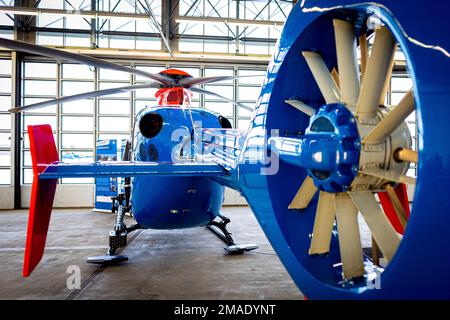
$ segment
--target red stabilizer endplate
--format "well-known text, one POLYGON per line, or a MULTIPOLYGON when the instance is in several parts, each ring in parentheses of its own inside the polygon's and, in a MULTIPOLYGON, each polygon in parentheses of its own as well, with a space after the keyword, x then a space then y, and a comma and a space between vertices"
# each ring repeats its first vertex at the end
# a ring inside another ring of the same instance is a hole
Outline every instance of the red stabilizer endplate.
POLYGON ((31 194, 27 234, 23 270, 23 276, 28 277, 41 260, 44 251, 54 197, 56 188, 57 179, 39 180, 39 174, 45 170, 46 166, 58 160, 58 155, 53 136, 52 130, 50 125, 38 125, 34 126, 28 126, 28 130, 30 142, 30 150, 33 168, 33 181, 31 194))
MULTIPOLYGON (((404 230, 398 218, 389 196, 388 196, 387 192, 379 192, 378 195, 382 206, 384 210, 386 215, 396 231, 401 234, 404 234, 404 230)), ((407 219, 409 218, 410 212, 407 189, 405 184, 398 184, 395 190, 396 193, 406 214, 407 219)))

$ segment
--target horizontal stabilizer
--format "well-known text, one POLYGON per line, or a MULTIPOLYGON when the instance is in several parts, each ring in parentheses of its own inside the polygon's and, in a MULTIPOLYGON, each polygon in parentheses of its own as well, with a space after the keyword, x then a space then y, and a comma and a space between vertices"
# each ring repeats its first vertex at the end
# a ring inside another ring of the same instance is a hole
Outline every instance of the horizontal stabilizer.
POLYGON ((163 176, 180 176, 210 177, 224 175, 228 172, 218 164, 210 162, 206 163, 192 162, 181 162, 177 163, 165 162, 134 162, 130 161, 120 162, 112 162, 74 163, 55 162, 49 165, 46 165, 41 174, 39 174, 39 179, 74 178, 110 176, 125 177, 154 175, 163 176))

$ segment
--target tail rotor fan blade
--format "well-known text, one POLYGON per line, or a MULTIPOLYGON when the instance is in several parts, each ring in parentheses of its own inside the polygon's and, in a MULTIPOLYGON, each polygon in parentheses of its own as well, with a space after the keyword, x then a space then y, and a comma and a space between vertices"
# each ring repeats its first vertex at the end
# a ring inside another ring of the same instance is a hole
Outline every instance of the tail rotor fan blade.
POLYGON ((356 107, 356 115, 361 118, 370 118, 374 117, 379 106, 379 102, 389 71, 392 56, 396 46, 395 41, 387 27, 382 27, 376 31, 375 38, 370 57, 368 61, 361 87, 360 93, 356 107))
POLYGON ((317 53, 308 51, 303 51, 302 53, 306 60, 309 67, 324 98, 327 103, 338 103, 340 100, 340 94, 339 89, 336 84, 332 77, 330 72, 327 67, 321 55, 317 53))
POLYGON ((9 112, 17 113, 18 112, 46 107, 47 106, 79 100, 108 95, 140 89, 151 88, 159 88, 161 85, 158 83, 147 83, 145 84, 133 85, 121 87, 102 90, 87 92, 70 96, 66 96, 61 98, 49 100, 29 105, 14 108, 9 110, 9 112))
POLYGON ((398 128, 415 109, 415 103, 413 94, 411 89, 405 95, 395 108, 380 121, 375 128, 371 130, 363 140, 367 143, 381 142, 396 129, 398 128))
POLYGON ((329 252, 335 214, 335 210, 333 202, 333 195, 322 190, 319 194, 319 198, 317 208, 314 224, 314 226, 309 253, 310 255, 317 254, 323 254, 329 252))
POLYGON ((87 56, 82 54, 78 54, 52 48, 34 45, 29 43, 19 41, 0 38, 0 47, 8 48, 9 49, 53 58, 92 66, 102 68, 130 73, 152 79, 164 85, 168 85, 172 83, 171 79, 165 76, 159 74, 155 74, 132 68, 113 63, 103 60, 87 56))
POLYGON ((195 87, 192 87, 188 90, 202 94, 215 96, 220 98, 226 101, 234 104, 244 109, 249 111, 253 111, 253 109, 243 104, 233 100, 225 97, 217 93, 213 92, 203 89, 195 87))
POLYGON ((389 171, 381 169, 375 168, 366 168, 361 171, 360 172, 366 175, 373 176, 375 177, 384 179, 391 182, 402 183, 414 185, 416 183, 416 179, 412 177, 400 174, 393 171, 389 171))
POLYGON ((288 208, 291 209, 303 209, 307 208, 310 202, 314 196, 317 191, 317 187, 314 184, 314 182, 312 178, 308 176, 306 176, 306 177, 302 184, 288 208))
POLYGON ((359 93, 359 71, 356 53, 357 48, 357 44, 353 25, 351 23, 341 20, 337 20, 333 20, 335 34, 337 58, 339 73, 339 81, 341 93, 341 100, 353 109, 356 104, 359 93))
POLYGON ((392 259, 400 242, 400 238, 377 202, 372 192, 370 191, 364 191, 362 192, 350 192, 350 196, 354 203, 361 213, 368 226, 371 231, 376 242, 385 257, 389 262, 392 259))
POLYGON ((341 193, 334 196, 334 201, 336 216, 340 251, 344 277, 345 279, 349 279, 364 276, 364 263, 357 215, 358 213, 352 201, 347 193, 341 193))
POLYGON ((292 106, 298 110, 304 113, 309 116, 312 116, 315 112, 316 110, 301 101, 297 100, 285 100, 286 103, 292 106))

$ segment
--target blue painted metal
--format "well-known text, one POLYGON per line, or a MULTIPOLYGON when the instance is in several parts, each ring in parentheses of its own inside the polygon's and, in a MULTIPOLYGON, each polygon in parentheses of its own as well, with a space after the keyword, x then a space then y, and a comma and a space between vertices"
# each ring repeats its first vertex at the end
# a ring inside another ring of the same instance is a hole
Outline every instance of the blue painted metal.
POLYGON ((304 135, 298 138, 286 137, 270 137, 269 142, 271 150, 277 154, 280 159, 290 164, 308 169, 308 174, 313 180, 318 189, 332 193, 343 192, 347 190, 358 173, 358 165, 360 149, 361 144, 356 121, 352 113, 343 104, 330 104, 322 107, 310 118, 309 125, 304 135))
POLYGON ((450 150, 448 146, 450 110, 448 106, 450 99, 450 61, 449 57, 450 39, 444 31, 449 29, 448 14, 450 5, 445 1, 379 1, 375 2, 308 0, 298 3, 293 9, 286 23, 274 55, 270 63, 265 81, 239 162, 239 181, 240 187, 272 245, 291 276, 305 295, 312 299, 417 299, 450 298, 450 256, 446 253, 450 244, 449 216, 450 199, 434 190, 447 190, 450 183, 450 150), (320 51, 329 69, 337 65, 332 21, 333 17, 359 20, 375 11, 393 33, 408 60, 409 72, 414 84, 419 144, 419 156, 418 177, 411 216, 403 239, 394 258, 381 276, 381 290, 370 290, 366 287, 344 288, 339 285, 333 264, 340 261, 336 237, 332 239, 330 256, 320 259, 308 255, 309 238, 313 225, 317 201, 313 199, 311 205, 301 214, 290 213, 287 208, 307 173, 305 169, 280 161, 277 175, 261 175, 261 168, 267 167, 272 155, 256 148, 260 141, 271 136, 271 130, 280 129, 293 132, 308 128, 308 117, 283 103, 289 97, 297 97, 316 109, 325 103, 300 51, 305 50, 315 50, 320 51), (258 159, 259 165, 249 163, 258 159))
POLYGON ((95 177, 109 176, 126 177, 146 176, 155 175, 169 177, 177 177, 181 176, 186 177, 192 176, 201 177, 214 177, 220 175, 226 175, 228 172, 219 165, 215 163, 210 163, 182 162, 178 163, 154 162, 118 162, 112 161, 107 163, 103 162, 85 163, 70 163, 56 162, 49 165, 42 165, 46 169, 39 175, 39 179, 70 178, 95 177))
MULTIPOLYGON (((148 228, 159 229, 174 229, 206 225, 218 215, 224 198, 224 187, 215 180, 204 177, 204 173, 200 168, 193 177, 174 176, 168 177, 149 175, 134 177, 133 182, 132 204, 134 217, 138 223, 148 228)), ((203 139, 202 134, 203 128, 220 128, 217 114, 204 109, 194 108, 185 109, 174 107, 154 107, 143 110, 137 117, 134 150, 134 161, 155 161, 159 162, 174 161, 183 156, 197 160, 201 159, 203 149, 203 139), (163 119, 163 126, 157 136, 149 139, 140 134, 138 125, 141 118, 147 113, 158 113, 163 119)), ((205 169, 211 166, 210 177, 223 175, 225 171, 220 165, 211 165, 210 161, 206 164, 199 164, 205 169)), ((195 167, 194 163, 189 164, 195 167)))

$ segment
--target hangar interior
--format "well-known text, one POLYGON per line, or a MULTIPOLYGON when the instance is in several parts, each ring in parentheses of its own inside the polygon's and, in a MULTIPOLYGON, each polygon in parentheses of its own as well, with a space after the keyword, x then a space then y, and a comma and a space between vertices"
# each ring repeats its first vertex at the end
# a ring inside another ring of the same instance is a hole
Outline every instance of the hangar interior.
MULTIPOLYGON (((234 220, 229 227, 241 242, 257 242, 260 247, 256 252, 232 257, 223 254, 220 241, 207 231, 195 229, 171 231, 147 231, 139 233, 126 249, 132 260, 124 266, 102 269, 83 263, 87 256, 104 251, 113 219, 110 215, 91 211, 95 201, 94 178, 73 179, 67 178, 59 179, 54 205, 57 209, 53 217, 48 242, 49 247, 41 275, 21 280, 20 270, 33 175, 27 126, 37 124, 51 124, 60 159, 71 163, 96 160, 97 140, 110 139, 122 140, 129 137, 135 115, 143 108, 157 102, 151 90, 140 90, 61 104, 10 115, 9 108, 94 90, 112 88, 141 83, 145 80, 138 76, 0 49, 0 209, 1 259, 0 298, 39 298, 43 295, 54 298, 76 299, 129 297, 149 299, 180 298, 255 299, 259 298, 298 299, 302 296, 277 258, 242 196, 231 189, 226 188, 223 212, 234 220), (74 292, 66 288, 67 265, 81 265, 85 289, 74 292)), ((233 0, 0 0, 0 37, 19 40, 101 58, 137 69, 157 73, 166 68, 181 69, 196 77, 256 75, 200 86, 253 108, 258 98, 263 78, 284 22, 296 1, 269 0, 265 1, 233 0)), ((247 131, 253 113, 232 103, 194 93, 192 105, 218 112, 229 119, 233 127, 247 131)), ((397 50, 386 102, 395 106, 411 86, 403 54, 397 50)), ((415 144, 416 129, 414 113, 406 120, 415 144)), ((415 168, 412 164, 409 174, 415 176, 415 168)))

